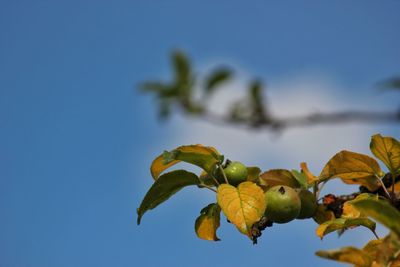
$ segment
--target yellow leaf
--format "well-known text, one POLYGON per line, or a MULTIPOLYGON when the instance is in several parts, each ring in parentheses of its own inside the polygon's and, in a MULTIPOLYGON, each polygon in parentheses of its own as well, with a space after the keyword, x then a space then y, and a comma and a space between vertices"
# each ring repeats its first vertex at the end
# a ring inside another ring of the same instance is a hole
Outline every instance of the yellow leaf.
POLYGON ((371 152, 385 164, 392 173, 396 173, 396 171, 400 169, 400 142, 395 139, 391 137, 383 137, 379 134, 372 136, 370 146, 371 152))
POLYGON ((371 191, 377 190, 380 186, 377 176, 382 175, 382 172, 376 160, 366 155, 361 154, 344 150, 338 153, 329 160, 322 171, 320 175, 320 180, 326 180, 337 177, 342 179, 342 181, 348 184, 359 184, 367 187, 371 191))
POLYGON ((212 241, 217 241, 221 240, 217 237, 216 232, 220 225, 220 214, 221 210, 218 204, 214 203, 209 205, 201 210, 201 215, 196 219, 195 224, 195 231, 198 237, 201 239, 212 241))
POLYGON ((161 173, 165 170, 182 161, 184 161, 196 165, 203 168, 210 169, 212 165, 218 162, 221 156, 217 150, 212 147, 208 147, 198 144, 196 145, 191 145, 181 146, 172 151, 176 153, 175 157, 167 162, 165 162, 164 154, 159 155, 152 163, 150 170, 153 178, 157 179, 161 173))
POLYGON ((367 218, 338 218, 333 220, 327 221, 318 226, 316 230, 316 233, 321 239, 327 234, 337 230, 345 230, 348 228, 353 228, 359 226, 363 226, 370 229, 372 231, 374 231, 376 226, 375 222, 372 221, 367 218))
POLYGON ((308 168, 307 163, 303 162, 300 165, 300 167, 303 173, 306 175, 307 179, 307 183, 310 185, 314 183, 319 180, 319 178, 311 173, 308 168))
POLYGON ((258 186, 255 183, 246 181, 240 184, 237 188, 227 184, 220 185, 217 190, 217 199, 218 203, 228 220, 236 226, 240 232, 251 237, 251 228, 254 223, 260 220, 264 213, 266 208, 266 203, 263 190, 258 186))
POLYGON ((343 247, 343 248, 335 250, 317 251, 316 254, 317 256, 328 259, 337 261, 342 262, 353 264, 358 267, 370 267, 372 263, 372 260, 368 254, 367 254, 363 251, 354 247, 343 247))

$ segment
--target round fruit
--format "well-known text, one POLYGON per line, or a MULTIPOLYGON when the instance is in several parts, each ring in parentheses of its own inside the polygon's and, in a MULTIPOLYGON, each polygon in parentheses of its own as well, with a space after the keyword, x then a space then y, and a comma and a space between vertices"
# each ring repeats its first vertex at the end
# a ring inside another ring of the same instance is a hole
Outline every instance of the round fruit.
POLYGON ((313 217, 316 211, 317 207, 317 202, 315 197, 313 193, 307 190, 303 189, 297 192, 299 196, 301 201, 301 209, 297 219, 304 219, 313 217))
POLYGON ((294 219, 299 215, 301 207, 301 202, 300 198, 294 189, 287 186, 280 185, 270 188, 265 194, 267 206, 265 213, 265 216, 272 221, 276 223, 286 223, 294 219))
POLYGON ((225 167, 224 172, 230 184, 235 186, 247 180, 248 172, 248 171, 245 165, 244 166, 241 162, 235 161, 234 162, 230 162, 226 168, 225 167))

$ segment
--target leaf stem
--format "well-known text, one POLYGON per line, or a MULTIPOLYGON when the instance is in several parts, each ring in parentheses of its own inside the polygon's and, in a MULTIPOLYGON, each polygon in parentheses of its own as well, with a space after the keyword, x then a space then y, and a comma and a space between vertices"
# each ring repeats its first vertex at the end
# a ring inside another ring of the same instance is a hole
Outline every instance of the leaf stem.
POLYGON ((391 199, 390 193, 388 191, 381 178, 377 176, 376 177, 378 181, 381 185, 381 186, 383 189, 389 200, 390 199, 391 199))
POLYGON ((226 183, 229 184, 228 180, 225 174, 221 165, 219 164, 218 163, 218 167, 220 170, 226 183))
POLYGON ((205 184, 201 184, 198 186, 206 188, 216 193, 218 192, 213 188, 212 187, 205 184))

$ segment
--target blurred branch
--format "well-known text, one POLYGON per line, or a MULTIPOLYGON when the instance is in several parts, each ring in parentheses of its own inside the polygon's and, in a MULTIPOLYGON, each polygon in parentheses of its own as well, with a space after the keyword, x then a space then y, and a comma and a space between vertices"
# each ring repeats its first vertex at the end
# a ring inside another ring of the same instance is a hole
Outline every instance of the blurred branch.
MULTIPOLYGON (((279 118, 272 115, 268 108, 266 100, 265 89, 260 81, 256 80, 250 83, 247 89, 247 95, 242 99, 232 104, 230 108, 225 115, 214 114, 207 109, 208 101, 212 94, 233 77, 232 71, 227 68, 219 68, 214 70, 206 77, 204 81, 197 81, 191 68, 191 64, 189 59, 183 52, 177 51, 172 53, 171 60, 174 76, 171 82, 150 81, 142 84, 141 87, 142 91, 154 94, 158 100, 160 118, 167 119, 176 108, 184 114, 220 125, 222 124, 244 126, 253 129, 259 129, 264 128, 275 131, 280 131, 288 128, 321 125, 341 124, 350 123, 364 123, 368 124, 387 123, 400 123, 400 110, 382 111, 352 110, 333 112, 317 112, 301 116, 295 116, 284 118, 279 118), (198 94, 195 93, 195 89, 199 89, 203 90, 198 94)), ((399 89, 400 77, 393 77, 378 83, 379 87, 386 88, 399 89)))

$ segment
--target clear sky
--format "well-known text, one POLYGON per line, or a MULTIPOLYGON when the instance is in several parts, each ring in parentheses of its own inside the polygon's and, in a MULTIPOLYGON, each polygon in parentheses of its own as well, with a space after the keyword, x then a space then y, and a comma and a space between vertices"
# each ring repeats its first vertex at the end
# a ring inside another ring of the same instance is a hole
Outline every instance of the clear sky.
MULTIPOLYGON (((152 181, 149 172, 149 164, 158 153, 181 144, 202 143, 215 146, 228 157, 267 169, 280 167, 297 168, 300 161, 308 161, 316 174, 331 155, 343 148, 368 153, 369 137, 376 132, 400 138, 400 126, 382 125, 367 126, 359 125, 319 127, 289 131, 278 137, 265 132, 257 133, 188 120, 177 115, 168 123, 158 122, 153 98, 137 93, 136 84, 151 78, 170 77, 168 57, 171 50, 178 47, 184 49, 197 64, 199 72, 217 63, 226 63, 238 68, 240 79, 231 86, 236 88, 249 77, 261 77, 269 83, 272 106, 277 114, 359 107, 376 110, 397 108, 398 93, 379 94, 372 86, 377 81, 400 72, 400 1, 391 0, 375 1, 177 1, 22 1, 0 0, 0 267, 168 266, 337 266, 332 262, 319 259, 312 254, 318 249, 365 243, 372 235, 361 228, 338 239, 334 233, 321 242, 314 233, 316 223, 299 221, 268 229, 255 247, 224 220, 218 234, 222 242, 212 243, 197 239, 193 231, 194 221, 202 207, 215 200, 211 193, 186 188, 167 203, 145 215, 140 226, 136 225, 136 209, 152 181)), ((332 189, 340 189, 340 183, 332 183, 332 189)))

